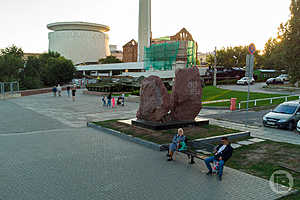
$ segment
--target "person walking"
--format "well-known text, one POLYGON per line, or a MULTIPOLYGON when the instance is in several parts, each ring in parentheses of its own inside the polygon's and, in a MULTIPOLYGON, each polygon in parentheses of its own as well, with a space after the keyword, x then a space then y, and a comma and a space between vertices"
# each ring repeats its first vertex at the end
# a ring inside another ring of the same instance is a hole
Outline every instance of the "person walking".
POLYGON ((116 107, 115 106, 115 99, 116 98, 112 97, 112 108, 116 107))
POLYGON ((125 102, 125 95, 126 94, 122 93, 122 106, 124 106, 125 102))
POLYGON ((74 103, 75 101, 76 87, 75 83, 72 88, 72 99, 74 103))
POLYGON ((112 93, 109 93, 108 97, 107 95, 107 107, 111 107, 111 103, 112 93))
POLYGON ((102 99, 103 107, 107 106, 106 105, 106 98, 103 94, 102 99))
POLYGON ((57 87, 58 95, 59 96, 61 96, 62 89, 59 83, 57 87))
POLYGON ((67 89, 67 94, 69 98, 70 96, 70 90, 71 88, 68 84, 66 91, 67 89))
POLYGON ((54 97, 56 97, 57 90, 56 85, 55 85, 52 90, 53 92, 54 97))

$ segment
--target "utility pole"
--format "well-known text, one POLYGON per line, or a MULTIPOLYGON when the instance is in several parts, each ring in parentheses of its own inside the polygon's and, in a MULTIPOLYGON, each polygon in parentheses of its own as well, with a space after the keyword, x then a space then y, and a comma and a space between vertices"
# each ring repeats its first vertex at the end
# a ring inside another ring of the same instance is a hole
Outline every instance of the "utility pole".
POLYGON ((214 73, 213 86, 215 86, 216 88, 217 84, 217 76, 216 78, 217 70, 216 68, 217 64, 217 59, 216 55, 217 51, 216 53, 217 49, 217 47, 215 47, 214 56, 214 73))

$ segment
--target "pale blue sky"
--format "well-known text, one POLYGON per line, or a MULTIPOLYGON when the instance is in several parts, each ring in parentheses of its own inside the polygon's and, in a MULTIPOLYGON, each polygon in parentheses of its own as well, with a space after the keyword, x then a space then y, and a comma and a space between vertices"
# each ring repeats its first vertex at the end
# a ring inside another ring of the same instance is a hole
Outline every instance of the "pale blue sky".
MULTIPOLYGON (((270 36, 276 36, 277 29, 281 22, 286 22, 289 17, 289 10, 290 0, 152 0, 152 32, 154 38, 174 34, 184 27, 190 32, 198 43, 199 47, 199 51, 205 52, 213 50, 214 46, 218 48, 230 46, 245 45, 254 42, 258 49, 262 49, 270 36)), ((26 52, 46 52, 48 48, 48 30, 45 26, 49 23, 65 21, 82 21, 107 25, 111 27, 111 31, 109 32, 110 44, 114 44, 118 45, 119 49, 127 42, 133 38, 137 40, 138 30, 138 0, 53 0, 49 1, 43 0, 1 0, 0 7, 0 49, 14 44, 22 48, 26 52)))

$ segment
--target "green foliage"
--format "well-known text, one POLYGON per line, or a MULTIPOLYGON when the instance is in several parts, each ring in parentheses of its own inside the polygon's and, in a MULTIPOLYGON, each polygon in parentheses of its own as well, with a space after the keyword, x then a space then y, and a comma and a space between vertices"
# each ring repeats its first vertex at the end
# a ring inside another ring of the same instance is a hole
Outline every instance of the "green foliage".
POLYGON ((108 57, 99 60, 99 63, 102 64, 107 64, 115 63, 119 63, 123 62, 114 56, 106 56, 108 57))
POLYGON ((3 49, 0 50, 0 81, 7 81, 7 82, 11 81, 15 81, 19 80, 19 72, 23 69, 24 65, 24 62, 22 58, 23 54, 23 53, 22 49, 18 48, 17 47, 13 45, 13 46, 3 49))
POLYGON ((25 63, 23 56, 24 56, 23 50, 13 45, 13 46, 5 48, 0 50, 0 81, 6 81, 4 82, 15 81, 19 81, 22 89, 31 89, 40 88, 44 86, 52 86, 59 83, 62 84, 67 83, 71 81, 76 70, 71 60, 66 59, 59 54, 55 52, 44 53, 39 57, 35 57, 29 56, 25 63))
POLYGON ((71 81, 76 70, 74 66, 73 65, 72 61, 68 60, 63 57, 55 57, 49 56, 47 60, 43 60, 44 67, 43 71, 44 71, 41 78, 45 85, 50 86, 60 83, 60 84, 67 83, 71 81))
POLYGON ((291 4, 290 8, 291 14, 290 18, 287 23, 280 25, 277 38, 274 39, 272 38, 266 43, 264 51, 264 64, 267 68, 284 69, 288 70, 291 77, 290 81, 293 83, 300 79, 300 45, 299 47, 300 41, 300 0, 291 0, 291 4))
MULTIPOLYGON (((217 50, 217 66, 224 66, 225 68, 238 67, 244 67, 246 64, 246 57, 248 53, 248 46, 238 46, 234 47, 230 47, 224 48, 217 50)), ((262 65, 262 59, 260 55, 259 56, 259 51, 255 51, 255 66, 259 66, 262 65)), ((211 54, 207 56, 207 61, 210 66, 214 66, 214 56, 215 55, 211 54)))

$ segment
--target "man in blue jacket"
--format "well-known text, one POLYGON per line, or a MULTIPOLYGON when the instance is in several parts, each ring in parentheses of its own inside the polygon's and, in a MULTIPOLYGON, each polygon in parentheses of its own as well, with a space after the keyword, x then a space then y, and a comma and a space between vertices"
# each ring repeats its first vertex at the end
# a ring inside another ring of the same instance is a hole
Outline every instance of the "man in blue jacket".
POLYGON ((212 168, 210 164, 211 163, 215 161, 219 162, 219 168, 218 177, 220 181, 222 180, 223 168, 223 167, 225 163, 232 155, 233 149, 230 144, 227 137, 223 137, 221 141, 222 141, 222 144, 221 144, 217 147, 215 153, 214 151, 214 156, 209 157, 204 160, 207 167, 209 171, 208 170, 207 175, 212 175, 212 168))

